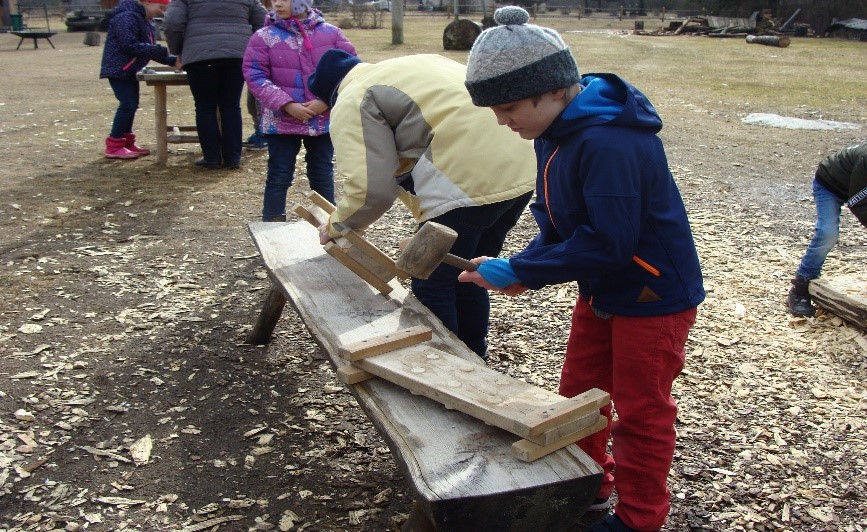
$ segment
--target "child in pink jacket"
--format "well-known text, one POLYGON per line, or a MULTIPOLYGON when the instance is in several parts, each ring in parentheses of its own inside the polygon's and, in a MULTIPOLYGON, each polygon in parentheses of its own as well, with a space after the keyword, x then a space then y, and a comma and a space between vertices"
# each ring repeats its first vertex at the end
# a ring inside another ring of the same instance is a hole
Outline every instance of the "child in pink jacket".
POLYGON ((303 143, 306 151, 307 177, 313 190, 334 204, 333 163, 333 148, 330 137, 328 105, 313 95, 307 88, 307 79, 313 73, 320 58, 328 49, 337 48, 355 55, 355 49, 339 28, 325 22, 320 11, 312 7, 312 0, 273 0, 273 11, 267 14, 264 26, 250 37, 243 62, 243 72, 249 91, 261 104, 261 131, 267 137, 269 156, 262 215, 263 221, 286 221, 286 194, 293 181, 296 157, 303 143))

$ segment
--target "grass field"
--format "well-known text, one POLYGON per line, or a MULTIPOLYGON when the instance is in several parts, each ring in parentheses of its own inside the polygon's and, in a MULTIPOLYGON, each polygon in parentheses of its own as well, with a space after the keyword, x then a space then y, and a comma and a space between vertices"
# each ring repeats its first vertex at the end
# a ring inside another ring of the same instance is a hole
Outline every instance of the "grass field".
MULTIPOLYGON (((723 39, 689 36, 639 36, 631 34, 634 20, 603 16, 579 18, 574 16, 540 15, 534 23, 557 29, 572 49, 582 72, 615 72, 639 86, 655 101, 660 103, 669 94, 684 98, 694 105, 704 106, 709 102, 718 101, 741 107, 745 112, 776 112, 782 114, 809 115, 818 108, 828 118, 862 120, 867 116, 865 43, 824 39, 793 39, 793 44, 786 49, 746 43, 741 38, 723 39)), ((411 14, 405 17, 404 45, 391 45, 390 17, 386 17, 384 28, 375 30, 347 29, 346 33, 365 61, 374 62, 394 56, 418 53, 440 53, 461 62, 466 62, 467 52, 443 51, 441 34, 451 19, 442 14, 411 14)), ((645 29, 651 31, 664 25, 659 19, 643 19, 645 29)), ((337 24, 344 15, 335 12, 329 19, 337 24)))

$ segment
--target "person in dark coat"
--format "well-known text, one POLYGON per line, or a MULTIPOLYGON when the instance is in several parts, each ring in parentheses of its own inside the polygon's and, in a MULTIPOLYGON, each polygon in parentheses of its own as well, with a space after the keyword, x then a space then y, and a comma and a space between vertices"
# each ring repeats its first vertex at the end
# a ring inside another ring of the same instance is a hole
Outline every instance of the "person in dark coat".
POLYGON ((163 14, 170 0, 122 0, 118 6, 109 13, 109 24, 101 62, 100 79, 108 79, 115 96, 119 102, 109 135, 105 140, 105 158, 131 159, 149 154, 150 150, 138 146, 132 128, 140 97, 139 83, 135 74, 152 60, 170 66, 180 67, 177 56, 171 55, 166 47, 155 44, 155 30, 152 19, 163 14))
POLYGON ((209 169, 225 168, 234 169, 239 168, 242 149, 242 116, 240 102, 245 81, 242 72, 242 61, 250 35, 264 25, 266 11, 260 0, 173 0, 164 16, 163 29, 169 49, 181 58, 195 103, 196 126, 203 157, 195 165, 209 169))
POLYGON ((815 232, 795 274, 787 299, 789 312, 794 316, 805 317, 813 317, 815 312, 809 291, 809 282, 819 277, 827 256, 838 241, 842 206, 847 206, 863 226, 867 227, 867 142, 843 149, 824 158, 819 164, 814 177, 812 186, 817 214, 815 232))

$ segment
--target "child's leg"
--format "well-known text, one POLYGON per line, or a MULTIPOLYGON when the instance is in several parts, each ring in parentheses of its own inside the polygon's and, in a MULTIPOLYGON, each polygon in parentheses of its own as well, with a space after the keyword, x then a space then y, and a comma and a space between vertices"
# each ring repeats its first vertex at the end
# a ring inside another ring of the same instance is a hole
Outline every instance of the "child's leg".
POLYGON ((294 135, 268 135, 268 150, 269 154, 263 204, 263 221, 273 221, 281 219, 285 220, 286 212, 286 202, 287 192, 293 181, 296 157, 300 149, 301 143, 301 137, 294 135))
POLYGON ((818 278, 828 254, 838 242, 841 210, 845 200, 841 199, 834 193, 814 178, 813 185, 813 193, 817 215, 815 226, 815 232, 796 272, 797 276, 810 280, 818 278))
POLYGON ((329 133, 318 136, 308 136, 302 137, 306 152, 305 157, 308 180, 311 188, 333 204, 335 200, 334 187, 333 164, 334 150, 329 133))
POLYGON ((646 317, 612 316, 613 387, 611 396, 619 419, 612 427, 612 448, 616 463, 616 487, 619 499, 614 512, 628 525, 638 530, 657 530, 665 523, 670 507, 670 494, 667 482, 675 447, 675 424, 677 408, 671 393, 673 381, 683 368, 685 357, 684 348, 688 333, 695 321, 696 309, 692 309, 675 314, 646 317))
POLYGON ((119 139, 124 137, 124 135, 132 132, 132 128, 135 116, 139 103, 139 82, 135 79, 123 79, 109 78, 110 85, 119 104, 114 117, 111 130, 109 137, 119 139))
MULTIPOLYGON (((595 387, 610 393, 613 387, 612 374, 611 319, 602 319, 595 315, 587 301, 579 297, 573 310, 571 329, 566 349, 566 354, 562 369, 558 393, 565 397, 573 397, 595 387)), ((614 459, 607 451, 607 445, 611 430, 611 404, 600 410, 609 420, 609 425, 605 429, 583 439, 578 442, 579 447, 601 466, 604 474, 602 485, 597 496, 604 499, 610 496, 614 488, 614 479, 613 472, 615 465, 614 459)))

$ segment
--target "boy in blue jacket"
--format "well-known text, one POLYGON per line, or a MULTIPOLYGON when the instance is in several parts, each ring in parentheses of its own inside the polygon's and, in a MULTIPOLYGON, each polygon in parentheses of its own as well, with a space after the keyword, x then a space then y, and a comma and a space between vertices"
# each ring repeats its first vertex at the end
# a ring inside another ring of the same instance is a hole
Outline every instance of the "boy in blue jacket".
MULTIPOLYGON (((604 470, 603 484, 591 509, 606 510, 615 487, 618 501, 612 514, 587 529, 595 531, 657 530, 664 525, 671 504, 667 479, 675 447, 676 404, 671 395, 672 383, 684 366, 684 347, 699 304, 704 298, 701 270, 684 205, 670 172, 662 143, 657 134, 663 125, 655 109, 640 91, 613 74, 581 75, 567 46, 554 30, 527 24, 530 15, 520 7, 508 6, 496 11, 498 26, 484 31, 475 42, 468 60, 466 85, 475 105, 492 108, 499 121, 526 139, 534 139, 537 158, 536 200, 530 206, 540 233, 520 252, 507 259, 476 258, 478 272, 463 272, 458 279, 512 295, 554 284, 577 281, 578 292, 558 393, 569 398, 595 387, 609 392, 619 421, 578 443, 604 470), (605 452, 609 435, 612 439, 612 454, 605 452)), ((601 411, 611 420, 611 405, 601 411)))

